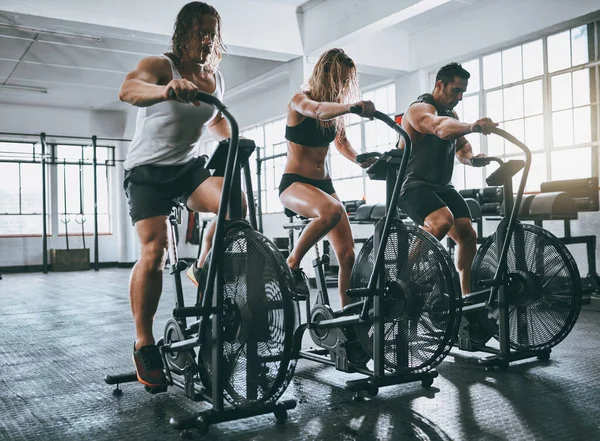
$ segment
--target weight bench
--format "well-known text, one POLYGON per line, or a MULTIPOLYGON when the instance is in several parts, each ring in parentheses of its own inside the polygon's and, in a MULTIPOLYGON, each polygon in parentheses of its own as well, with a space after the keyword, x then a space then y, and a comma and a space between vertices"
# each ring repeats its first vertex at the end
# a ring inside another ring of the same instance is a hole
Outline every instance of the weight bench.
POLYGON ((584 303, 589 303, 591 294, 600 295, 600 278, 596 270, 596 235, 572 236, 570 221, 578 218, 578 212, 588 212, 599 211, 600 207, 598 187, 598 176, 589 178, 545 182, 541 184, 541 193, 537 195, 539 202, 538 206, 533 203, 529 211, 534 213, 532 219, 540 228, 544 220, 563 220, 564 226, 564 236, 558 238, 564 245, 577 244, 585 244, 588 263, 588 274, 581 278, 584 297, 584 303), (549 216, 535 215, 536 211, 553 209, 556 213, 549 216), (571 199, 573 214, 566 213, 567 203, 567 196, 571 199), (549 196, 558 193, 562 196, 549 196))

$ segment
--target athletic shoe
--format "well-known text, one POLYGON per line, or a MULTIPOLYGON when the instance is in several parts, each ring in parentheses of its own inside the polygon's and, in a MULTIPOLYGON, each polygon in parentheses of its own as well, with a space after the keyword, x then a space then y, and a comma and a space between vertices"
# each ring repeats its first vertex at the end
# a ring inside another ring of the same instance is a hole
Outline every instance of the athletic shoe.
POLYGON ((306 276, 301 268, 294 269, 290 268, 293 278, 293 286, 291 287, 295 294, 302 296, 309 296, 309 289, 306 282, 306 276))
POLYGON ((136 350, 134 342, 133 360, 136 370, 138 381, 151 388, 162 387, 167 385, 167 380, 164 371, 163 361, 158 348, 156 345, 150 345, 144 346, 136 350))

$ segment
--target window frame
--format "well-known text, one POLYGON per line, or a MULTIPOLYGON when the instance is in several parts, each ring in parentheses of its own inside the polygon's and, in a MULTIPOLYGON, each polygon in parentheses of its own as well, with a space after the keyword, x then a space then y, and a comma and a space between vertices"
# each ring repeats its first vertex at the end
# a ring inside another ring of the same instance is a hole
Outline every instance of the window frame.
MULTIPOLYGON (((0 139, 0 149, 5 144, 30 144, 32 147, 31 156, 16 158, 9 155, 16 152, 4 151, 5 157, 0 154, 0 163, 17 163, 19 170, 19 183, 18 187, 19 213, 1 212, 0 216, 23 216, 28 215, 40 217, 39 230, 14 233, 0 231, 0 238, 43 237, 42 225, 43 207, 37 212, 23 213, 22 202, 23 188, 21 184, 21 164, 39 164, 40 182, 39 194, 43 201, 42 191, 43 187, 42 177, 42 167, 46 166, 46 222, 48 226, 47 236, 63 236, 64 232, 60 230, 60 226, 55 222, 62 213, 52 211, 54 206, 58 207, 62 198, 58 193, 58 185, 53 185, 53 181, 57 184, 59 166, 63 164, 56 156, 57 146, 88 148, 92 146, 82 143, 72 144, 68 143, 46 142, 47 151, 43 162, 39 141, 28 141, 24 139, 0 139), (57 201, 55 206, 52 202, 57 201)), ((110 198, 112 187, 112 179, 109 174, 106 187, 106 212, 98 212, 98 216, 107 215, 107 231, 99 231, 98 235, 113 235, 113 217, 112 202, 110 198)), ((96 145, 97 149, 106 149, 106 159, 104 163, 97 161, 97 167, 106 167, 105 176, 110 167, 115 167, 115 145, 96 145)), ((84 161, 83 166, 93 168, 93 160, 84 161)), ((67 160, 67 166, 78 166, 79 162, 67 160)), ((105 186, 98 186, 99 191, 98 200, 102 197, 100 193, 105 186)), ((86 236, 93 235, 93 231, 85 231, 86 236)), ((93 206, 92 211, 85 214, 93 216, 93 206)), ((80 233, 81 227, 76 230, 80 233)))
MULTIPOLYGON (((463 99, 479 94, 479 117, 487 116, 488 93, 505 90, 509 88, 522 85, 524 110, 526 106, 524 88, 526 84, 541 80, 542 94, 542 112, 526 116, 525 111, 522 117, 504 121, 504 114, 501 128, 505 122, 523 121, 524 143, 527 136, 526 119, 542 116, 543 144, 541 149, 532 150, 533 156, 543 154, 546 178, 541 182, 554 180, 552 169, 552 156, 554 152, 572 151, 590 147, 591 177, 598 177, 598 149, 600 145, 600 27, 600 18, 595 18, 572 23, 566 27, 538 34, 515 44, 501 48, 493 52, 465 59, 463 63, 478 61, 479 83, 476 91, 465 94, 463 99), (502 53, 518 47, 521 47, 521 67, 523 73, 523 46, 538 41, 542 41, 542 74, 526 78, 521 74, 521 80, 488 88, 484 88, 484 58, 498 53, 501 59, 500 70, 504 70, 502 53), (574 72, 590 69, 590 104, 576 105, 573 101, 567 109, 552 110, 552 78, 571 73, 571 102, 573 100, 574 88, 572 78, 574 72), (554 146, 554 114, 558 112, 566 112, 570 110, 574 126, 576 123, 575 110, 590 107, 590 142, 576 143, 576 129, 573 128, 573 140, 568 145, 554 146), (549 73, 548 38, 569 31, 570 40, 570 66, 549 73), (572 31, 587 25, 588 45, 588 62, 572 65, 572 50, 573 42, 572 31)), ((466 185, 467 177, 465 166, 455 160, 455 164, 463 167, 455 167, 455 174, 463 174, 457 179, 453 176, 453 183, 461 179, 462 185, 455 185, 457 189, 470 188, 466 185)), ((480 152, 489 154, 490 136, 476 135, 479 136, 480 152)), ((507 152, 504 145, 502 155, 496 155, 505 160, 523 157, 522 152, 507 152)), ((528 181, 527 192, 536 193, 540 187, 534 189, 528 181)), ((481 181, 484 186, 487 170, 481 169, 481 181)), ((435 74, 431 73, 430 82, 434 82, 435 74)), ((581 175, 570 179, 590 177, 581 175)))

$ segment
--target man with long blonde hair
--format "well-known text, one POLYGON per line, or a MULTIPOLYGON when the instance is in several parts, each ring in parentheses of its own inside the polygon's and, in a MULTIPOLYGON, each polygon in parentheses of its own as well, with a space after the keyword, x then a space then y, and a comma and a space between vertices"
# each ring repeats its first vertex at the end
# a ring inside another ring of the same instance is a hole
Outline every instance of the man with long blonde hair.
MULTIPOLYGON (((133 357, 139 381, 152 388, 166 384, 161 357, 153 337, 152 326, 161 293, 167 244, 167 219, 176 198, 184 201, 190 210, 217 213, 223 181, 222 177, 212 176, 204 167, 204 161, 197 157, 197 144, 206 126, 214 138, 219 141, 231 137, 230 127, 226 120, 210 106, 194 101, 195 93, 200 91, 212 94, 222 100, 225 82, 217 69, 224 47, 221 37, 221 19, 216 9, 206 3, 195 1, 185 5, 177 15, 172 40, 172 52, 142 59, 136 68, 126 76, 119 94, 121 100, 138 107, 135 133, 124 163, 125 171, 124 187, 128 198, 131 217, 140 241, 140 257, 133 268, 130 281, 130 298, 137 336, 133 350, 133 357)), ((214 222, 205 235, 202 253, 198 261, 188 274, 195 284, 199 283, 198 275, 212 241, 214 222)))
POLYGON ((354 261, 354 243, 347 214, 333 187, 330 175, 326 165, 329 144, 333 141, 336 148, 346 158, 364 168, 369 166, 371 162, 359 164, 356 160, 357 153, 347 139, 342 116, 350 113, 350 107, 356 105, 362 108, 361 116, 372 118, 375 112, 374 104, 370 101, 355 101, 359 93, 356 66, 352 59, 341 49, 331 49, 322 54, 316 64, 304 90, 295 94, 288 105, 285 137, 288 142, 288 153, 284 171, 279 188, 280 199, 288 216, 298 214, 311 220, 302 233, 287 262, 294 276, 295 290, 302 295, 308 292, 300 266, 301 260, 312 246, 325 236, 332 245, 339 264, 338 285, 342 306, 349 302, 345 291, 349 288, 351 272, 354 261))

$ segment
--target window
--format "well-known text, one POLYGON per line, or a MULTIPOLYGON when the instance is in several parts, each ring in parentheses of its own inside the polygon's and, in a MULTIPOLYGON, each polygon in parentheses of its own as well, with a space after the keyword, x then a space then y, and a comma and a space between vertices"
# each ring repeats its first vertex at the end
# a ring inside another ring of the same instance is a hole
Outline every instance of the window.
MULTIPOLYGON (((499 126, 523 141, 532 150, 532 165, 525 190, 538 192, 542 181, 582 178, 597 174, 597 167, 591 166, 597 162, 598 127, 597 122, 598 109, 597 92, 600 87, 597 83, 598 69, 594 36, 599 22, 580 26, 462 63, 471 74, 468 91, 456 109, 461 121, 473 122, 481 116, 487 116, 498 122, 499 126)), ((467 135, 475 153, 482 151, 491 156, 498 156, 506 160, 523 158, 521 150, 497 136, 467 135)), ((483 177, 493 172, 492 166, 485 171, 457 164, 453 181, 457 188, 476 188, 484 185, 483 177)), ((515 181, 515 190, 521 175, 517 174, 515 181)))
MULTIPOLYGON (((57 172, 57 185, 56 192, 58 203, 59 222, 56 231, 60 234, 80 235, 82 231, 86 234, 94 234, 94 184, 93 161, 93 146, 65 145, 54 145, 53 159, 57 172)), ((111 233, 109 166, 112 162, 114 151, 113 147, 96 146, 97 164, 97 174, 98 230, 99 234, 106 234, 111 233)))
POLYGON ((591 94, 594 81, 594 69, 584 69, 551 76, 552 130, 553 148, 565 147, 582 144, 589 144, 592 140, 593 112, 596 108, 595 97, 591 94))
POLYGON ((593 53, 593 46, 589 44, 593 35, 593 25, 584 25, 549 36, 547 40, 548 48, 548 70, 550 73, 587 63, 590 59, 590 54, 593 53))
MULTIPOLYGON (((256 144, 258 152, 261 158, 268 158, 261 162, 262 167, 260 172, 261 184, 260 192, 261 204, 261 209, 263 213, 274 213, 283 211, 283 207, 280 202, 278 189, 280 180, 285 166, 285 154, 287 151, 287 147, 285 139, 285 117, 274 121, 247 129, 241 132, 241 136, 253 140, 256 144), (282 155, 275 158, 272 156, 282 155)), ((258 173, 251 173, 253 190, 256 198, 258 190, 258 173)), ((250 164, 251 170, 255 169, 253 160, 250 164)))
MULTIPOLYGON (((365 198, 368 203, 385 203, 385 181, 370 181, 364 170, 341 155, 336 148, 331 148, 330 155, 331 174, 337 194, 341 200, 353 200, 365 198)), ((370 121, 351 114, 347 119, 346 134, 352 146, 358 153, 375 151, 384 152, 394 147, 398 138, 388 126, 377 120, 370 121)), ((396 110, 395 91, 395 84, 391 84, 367 91, 362 94, 362 100, 372 100, 378 110, 393 117, 396 110)))
POLYGON ((0 186, 0 236, 17 236, 42 234, 42 180, 40 151, 40 146, 32 143, 8 142, 0 142, 0 186))
MULTIPOLYGON (((481 84, 479 60, 477 59, 462 63, 463 67, 471 74, 467 90, 463 97, 463 100, 456 106, 455 110, 458 116, 460 121, 475 121, 479 119, 480 109, 480 82, 481 84)), ((484 185, 483 176, 483 171, 479 168, 475 168, 456 162, 452 181, 454 186, 459 189, 470 188, 479 188, 484 185)), ((481 144, 480 135, 470 134, 465 136, 472 146, 474 153, 481 152, 481 144)))
MULTIPOLYGON (((94 183, 92 159, 93 153, 91 146, 53 145, 48 143, 46 154, 47 200, 48 234, 65 234, 65 221, 69 221, 67 225, 70 234, 81 234, 82 224, 86 235, 94 232, 94 183), (59 220, 57 227, 50 225, 53 213, 59 220), (56 188, 50 185, 52 173, 56 173, 56 188), (53 206, 52 199, 58 202, 58 213, 51 212, 53 206)), ((0 236, 12 236, 41 235, 43 228, 42 214, 43 210, 41 145, 22 142, 0 142, 0 174, 3 178, 0 182, 0 199, 2 203, 0 210, 0 236)), ((114 166, 114 147, 97 146, 97 172, 98 220, 99 234, 111 233, 110 190, 109 168, 114 166)))

